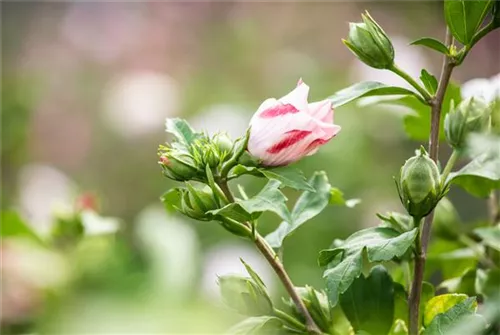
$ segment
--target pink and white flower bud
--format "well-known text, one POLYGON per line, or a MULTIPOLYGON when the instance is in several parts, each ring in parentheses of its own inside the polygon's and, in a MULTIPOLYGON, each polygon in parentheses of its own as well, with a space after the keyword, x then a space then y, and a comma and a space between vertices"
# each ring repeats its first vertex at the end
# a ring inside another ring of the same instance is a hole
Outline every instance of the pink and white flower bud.
POLYGON ((278 100, 271 98, 264 101, 252 118, 250 122, 251 127, 248 148, 250 154, 261 160, 263 165, 270 166, 280 166, 289 164, 317 152, 318 148, 326 143, 340 131, 341 127, 333 123, 334 115, 331 101, 327 100, 312 103, 308 103, 309 86, 299 79, 297 87, 288 94, 278 100))

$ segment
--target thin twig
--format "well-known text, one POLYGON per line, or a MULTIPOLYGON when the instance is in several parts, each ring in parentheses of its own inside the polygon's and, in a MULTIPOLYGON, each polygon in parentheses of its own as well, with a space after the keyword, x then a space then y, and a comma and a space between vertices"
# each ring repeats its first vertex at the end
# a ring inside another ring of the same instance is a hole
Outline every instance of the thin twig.
MULTIPOLYGON (((292 300, 295 304, 298 310, 304 317, 306 324, 306 329, 309 334, 322 334, 322 332, 316 324, 306 307, 296 290, 292 282, 281 261, 273 250, 261 235, 256 231, 253 240, 257 248, 266 259, 273 269, 285 287, 292 300)), ((218 182, 220 187, 230 202, 234 202, 235 200, 228 186, 228 181, 222 180, 218 182)), ((248 222, 246 225, 250 226, 248 222)))

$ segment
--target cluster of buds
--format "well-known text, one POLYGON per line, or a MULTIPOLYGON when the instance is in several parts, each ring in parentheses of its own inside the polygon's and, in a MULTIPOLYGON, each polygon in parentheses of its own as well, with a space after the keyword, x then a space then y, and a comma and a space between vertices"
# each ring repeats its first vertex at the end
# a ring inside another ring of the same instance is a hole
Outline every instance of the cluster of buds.
POLYGON ((232 157, 233 149, 233 141, 224 133, 219 133, 210 138, 205 134, 194 140, 190 146, 185 146, 177 142, 169 146, 160 145, 158 150, 159 158, 159 163, 163 170, 164 175, 169 178, 178 181, 187 181, 192 180, 205 181, 205 170, 208 165, 212 169, 221 168, 222 164, 232 157))
POLYGON ((472 97, 463 101, 455 107, 453 105, 450 111, 446 116, 444 122, 444 129, 447 141, 453 148, 459 150, 463 149, 466 143, 467 137, 470 133, 486 131, 489 125, 490 115, 490 111, 486 102, 479 98, 472 97))
POLYGON ((357 57, 363 62, 369 66, 379 69, 388 69, 393 66, 395 54, 393 46, 387 35, 371 16, 370 16, 368 12, 362 15, 363 23, 350 23, 349 34, 347 40, 343 40, 343 42, 351 51, 357 57))
POLYGON ((424 148, 422 147, 414 156, 407 160, 400 171, 399 178, 396 179, 396 183, 401 202, 411 216, 418 220, 428 215, 436 206, 445 193, 442 187, 440 173, 436 164, 428 155, 424 148))

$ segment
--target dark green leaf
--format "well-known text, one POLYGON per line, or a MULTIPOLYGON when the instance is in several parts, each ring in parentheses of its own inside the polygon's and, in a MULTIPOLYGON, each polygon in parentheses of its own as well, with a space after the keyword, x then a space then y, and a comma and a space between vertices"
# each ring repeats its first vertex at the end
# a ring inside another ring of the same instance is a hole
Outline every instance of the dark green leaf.
POLYGON ((262 316, 258 317, 254 317, 248 318, 239 323, 231 328, 228 332, 229 334, 240 335, 248 335, 253 334, 257 335, 266 334, 276 334, 281 329, 283 324, 281 320, 275 317, 269 316, 262 316))
POLYGON ((2 211, 1 216, 1 223, 0 227, 1 235, 2 239, 10 237, 17 237, 30 239, 37 242, 42 242, 41 238, 33 231, 31 227, 26 224, 21 218, 17 212, 11 211, 2 211))
POLYGON ((445 55, 449 55, 449 51, 447 47, 441 42, 440 41, 433 38, 424 37, 416 40, 410 43, 412 45, 422 45, 439 52, 445 55))
POLYGON ((174 135, 179 142, 189 145, 197 138, 201 136, 200 134, 195 132, 185 120, 177 118, 166 118, 166 131, 174 135))
POLYGON ((450 335, 449 330, 458 322, 465 317, 474 314, 475 309, 477 305, 475 298, 471 297, 464 300, 458 303, 444 312, 445 313, 438 314, 433 318, 428 327, 424 330, 423 335, 450 335))
POLYGON ((397 319, 403 320, 406 324, 408 321, 408 295, 406 291, 404 286, 399 283, 395 282, 393 283, 394 289, 394 304, 395 308, 394 309, 394 321, 399 320, 397 319))
POLYGON ((467 45, 471 42, 473 37, 480 28, 485 17, 492 7, 494 1, 490 0, 445 0, 444 5, 444 9, 446 22, 451 32, 455 38, 463 44, 467 45))
POLYGON ((287 166, 285 167, 281 167, 270 169, 258 169, 262 174, 269 179, 278 181, 284 186, 299 190, 314 191, 314 189, 307 181, 302 171, 292 167, 287 166))
POLYGON ((408 95, 412 96, 416 98, 418 97, 415 92, 409 90, 401 87, 389 86, 379 82, 370 81, 358 83, 337 92, 333 95, 328 98, 332 101, 333 107, 339 107, 348 103, 356 99, 363 97, 372 96, 395 95, 408 95))
POLYGON ((383 266, 378 265, 371 269, 370 275, 366 278, 362 275, 353 281, 352 285, 340 297, 340 304, 344 313, 350 322, 355 331, 362 330, 366 331, 374 335, 386 335, 391 328, 393 322, 394 312, 394 291, 393 282, 389 274, 383 266))
POLYGON ((438 82, 436 78, 431 74, 424 69, 422 69, 420 79, 429 93, 433 95, 437 92, 438 82))
POLYGON ((500 225, 495 225, 497 226, 490 227, 476 228, 473 232, 481 238, 483 243, 488 246, 495 249, 495 250, 500 251, 500 225))
POLYGON ((331 186, 325 172, 316 172, 307 183, 313 187, 313 191, 304 191, 297 201, 292 211, 291 216, 292 220, 290 222, 284 221, 280 225, 275 231, 266 236, 266 239, 272 248, 280 248, 284 240, 284 239, 304 223, 320 213, 328 204, 330 196, 330 190, 331 186))
POLYGON ((348 238, 341 247, 322 251, 318 260, 321 266, 327 265, 330 262, 342 251, 343 256, 340 263, 327 269, 324 273, 327 283, 327 290, 330 301, 335 305, 338 298, 338 294, 344 293, 351 284, 353 280, 361 274, 362 256, 363 250, 366 250, 369 262, 387 261, 397 257, 401 257, 411 246, 417 234, 417 228, 402 234, 393 229, 382 227, 375 227, 362 230, 355 233, 348 238))

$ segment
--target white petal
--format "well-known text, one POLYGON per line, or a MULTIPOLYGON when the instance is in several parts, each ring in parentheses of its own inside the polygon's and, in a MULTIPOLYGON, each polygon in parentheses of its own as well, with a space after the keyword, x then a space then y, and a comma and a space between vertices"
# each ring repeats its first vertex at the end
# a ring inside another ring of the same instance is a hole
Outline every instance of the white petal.
POLYGON ((307 102, 309 90, 309 86, 302 82, 292 91, 285 96, 278 100, 284 104, 291 104, 296 108, 301 111, 307 111, 308 106, 308 102, 307 102))

